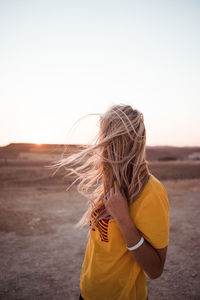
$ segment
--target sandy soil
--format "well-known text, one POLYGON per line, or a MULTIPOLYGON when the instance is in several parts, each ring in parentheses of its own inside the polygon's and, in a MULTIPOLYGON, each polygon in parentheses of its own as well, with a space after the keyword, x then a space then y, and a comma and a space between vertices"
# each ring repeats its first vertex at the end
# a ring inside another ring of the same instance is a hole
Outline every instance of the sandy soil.
MULTIPOLYGON (((65 192, 67 181, 59 174, 52 178, 49 171, 44 166, 41 161, 25 161, 21 159, 4 161, 0 162, 0 178, 1 182, 0 195, 0 299, 21 299, 25 300, 46 299, 60 300, 64 299, 73 300, 78 299, 79 293, 79 279, 87 238, 87 228, 80 230, 74 228, 75 223, 79 220, 86 207, 85 200, 82 196, 78 195, 74 187, 71 191, 65 192)), ((171 210, 170 217, 170 243, 164 272, 160 278, 152 281, 148 280, 149 300, 179 300, 200 299, 200 290, 199 277, 200 273, 199 234, 200 223, 199 212, 200 178, 171 180, 169 176, 162 180, 168 192, 171 210)))

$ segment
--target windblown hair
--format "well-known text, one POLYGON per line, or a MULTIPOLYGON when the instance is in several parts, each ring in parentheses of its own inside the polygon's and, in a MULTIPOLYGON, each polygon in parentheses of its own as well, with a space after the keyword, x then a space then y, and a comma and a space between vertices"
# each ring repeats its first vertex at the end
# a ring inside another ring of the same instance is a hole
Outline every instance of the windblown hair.
POLYGON ((112 218, 106 210, 103 200, 105 195, 114 184, 116 180, 120 189, 126 199, 129 205, 136 200, 149 179, 150 175, 146 159, 145 151, 146 145, 146 132, 142 113, 136 109, 134 109, 129 105, 120 104, 111 106, 104 114, 100 114, 99 125, 99 130, 94 145, 86 145, 77 153, 71 154, 55 163, 53 167, 64 167, 66 172, 67 177, 77 177, 72 183, 67 190, 76 182, 79 181, 77 188, 78 192, 85 196, 88 200, 88 208, 76 226, 82 226, 86 224, 90 221, 91 226, 97 225, 98 221, 105 218, 110 219, 112 218))

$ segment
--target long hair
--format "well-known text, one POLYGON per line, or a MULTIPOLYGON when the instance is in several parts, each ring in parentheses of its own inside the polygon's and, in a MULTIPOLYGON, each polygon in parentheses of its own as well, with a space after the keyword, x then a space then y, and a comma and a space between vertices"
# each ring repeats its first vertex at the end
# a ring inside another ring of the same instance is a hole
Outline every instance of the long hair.
POLYGON ((77 183, 77 191, 88 199, 88 208, 76 226, 82 226, 86 224, 90 221, 90 225, 94 226, 102 219, 110 219, 112 218, 106 210, 103 200, 105 195, 114 184, 116 180, 120 189, 127 201, 128 205, 135 201, 143 189, 149 178, 150 174, 147 163, 145 154, 146 142, 146 132, 144 123, 143 114, 129 105, 120 104, 111 106, 104 114, 100 114, 99 123, 99 131, 93 145, 83 145, 83 148, 77 153, 72 154, 54 163, 53 167, 59 168, 64 166, 67 177, 75 178, 67 190, 74 184, 77 183))

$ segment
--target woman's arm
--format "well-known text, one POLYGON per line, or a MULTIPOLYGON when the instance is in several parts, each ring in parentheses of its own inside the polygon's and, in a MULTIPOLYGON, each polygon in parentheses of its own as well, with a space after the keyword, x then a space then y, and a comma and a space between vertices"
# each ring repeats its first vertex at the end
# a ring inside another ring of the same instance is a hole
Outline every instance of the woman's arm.
MULTIPOLYGON (((128 247, 133 246, 139 242, 141 238, 141 234, 135 225, 130 215, 127 202, 121 193, 116 182, 115 185, 110 191, 109 196, 104 198, 104 202, 105 206, 108 211, 113 217, 117 223, 123 236, 128 247)), ((166 257, 167 247, 160 249, 156 249, 151 246, 145 239, 143 243, 139 248, 131 251, 130 252, 133 257, 149 277, 152 279, 158 278, 162 274, 166 257)))
MULTIPOLYGON (((141 267, 151 279, 153 279, 157 278, 162 274, 164 266, 167 249, 167 247, 163 249, 156 249, 151 246, 145 239, 143 243, 139 248, 138 248, 130 252, 133 257, 141 267)), ((117 222, 120 229, 128 247, 130 247, 138 243, 141 237, 141 235, 137 229, 131 218, 132 217, 128 217, 123 220, 124 221, 119 221, 117 222)))

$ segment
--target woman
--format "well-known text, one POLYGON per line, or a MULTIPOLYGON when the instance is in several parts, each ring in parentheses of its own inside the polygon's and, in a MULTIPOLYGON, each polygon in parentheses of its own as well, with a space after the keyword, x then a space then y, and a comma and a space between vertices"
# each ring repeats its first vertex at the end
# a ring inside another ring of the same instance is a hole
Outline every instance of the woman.
POLYGON ((121 104, 111 106, 104 114, 100 115, 99 132, 94 145, 68 157, 60 162, 59 166, 64 166, 70 172, 67 174, 76 174, 77 178, 74 182, 79 180, 78 191, 89 199, 89 205, 88 209, 78 224, 80 226, 90 222, 90 231, 80 278, 80 286, 81 294, 79 299, 90 300, 147 300, 147 288, 146 275, 152 279, 159 277, 163 271, 169 238, 169 206, 167 194, 163 184, 150 173, 145 156, 146 133, 142 113, 128 105, 121 104))

